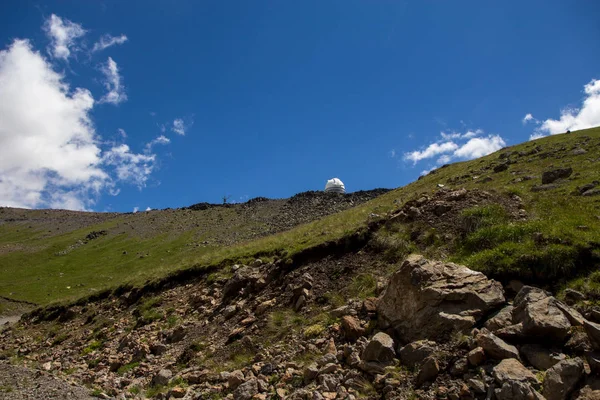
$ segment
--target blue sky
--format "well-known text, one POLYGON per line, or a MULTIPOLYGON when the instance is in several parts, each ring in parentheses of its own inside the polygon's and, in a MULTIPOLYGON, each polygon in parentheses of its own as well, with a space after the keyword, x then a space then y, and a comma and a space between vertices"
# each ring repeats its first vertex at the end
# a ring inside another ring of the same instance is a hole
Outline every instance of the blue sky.
POLYGON ((0 206, 47 207, 108 211, 128 211, 183 206, 202 201, 219 202, 225 194, 234 202, 258 196, 287 197, 302 191, 323 189, 326 179, 340 177, 349 191, 405 185, 440 164, 476 157, 536 137, 600 124, 600 12, 597 1, 354 1, 126 1, 21 1, 0 4, 0 206))

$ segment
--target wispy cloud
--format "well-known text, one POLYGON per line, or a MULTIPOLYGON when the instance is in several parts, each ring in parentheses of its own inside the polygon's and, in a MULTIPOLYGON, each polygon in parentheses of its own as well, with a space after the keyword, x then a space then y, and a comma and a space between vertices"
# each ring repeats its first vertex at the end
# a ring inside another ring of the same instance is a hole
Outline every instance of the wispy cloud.
POLYGON ((185 135, 187 128, 183 120, 183 119, 178 118, 173 121, 172 131, 180 135, 185 135))
POLYGON ((105 34, 100 38, 98 42, 95 43, 92 49, 92 52, 98 52, 115 45, 120 45, 126 42, 128 39, 126 35, 122 34, 116 37, 109 34, 105 34))
POLYGON ((148 143, 146 145, 146 150, 147 152, 151 151, 152 147, 157 144, 165 145, 170 143, 170 139, 164 135, 160 135, 148 143))
POLYGON ((45 22, 43 29, 51 42, 49 52, 54 58, 61 59, 66 61, 71 54, 71 50, 79 49, 76 43, 76 39, 82 37, 86 32, 81 25, 62 18, 54 14, 52 14, 45 22))
POLYGON ((119 73, 119 69, 116 62, 109 56, 107 62, 101 66, 101 72, 105 75, 104 84, 105 88, 109 91, 100 99, 100 103, 109 103, 117 105, 127 100, 127 97, 124 86, 122 83, 122 78, 119 73))

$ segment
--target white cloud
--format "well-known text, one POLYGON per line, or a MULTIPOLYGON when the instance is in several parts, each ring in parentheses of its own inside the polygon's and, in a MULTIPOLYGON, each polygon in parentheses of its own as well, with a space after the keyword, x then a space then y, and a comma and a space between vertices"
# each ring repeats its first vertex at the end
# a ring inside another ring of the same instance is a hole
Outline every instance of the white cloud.
POLYGON ((123 79, 119 74, 119 70, 116 62, 110 57, 108 57, 107 63, 101 66, 101 71, 105 76, 104 84, 108 92, 100 100, 101 103, 110 103, 116 105, 127 100, 127 96, 125 92, 124 87, 121 81, 123 79))
POLYGON ((51 42, 50 54, 55 58, 67 60, 71 54, 71 50, 77 50, 76 39, 82 37, 86 32, 81 25, 72 22, 66 19, 64 20, 53 13, 46 21, 43 28, 47 36, 50 38, 51 42))
POLYGON ((184 123, 183 119, 178 118, 173 121, 172 131, 180 135, 185 135, 186 131, 189 127, 184 123))
POLYGON ((134 206, 133 213, 137 213, 139 211, 139 207, 136 206, 135 208, 134 206))
POLYGON ((117 130, 121 137, 125 139, 126 137, 127 139, 127 134, 125 130, 121 128, 118 128, 117 130))
POLYGON ((453 155, 454 158, 471 159, 482 157, 499 150, 506 145, 505 141, 498 135, 489 135, 491 136, 473 138, 456 150, 453 155))
POLYGON ((116 37, 109 34, 106 34, 101 37, 99 41, 94 44, 92 51, 93 52, 101 51, 109 47, 116 45, 120 45, 126 42, 128 39, 126 35, 122 34, 116 37))
POLYGON ((425 150, 421 151, 415 151, 405 154, 404 158, 407 160, 413 161, 414 164, 424 159, 430 158, 443 153, 451 152, 457 149, 458 145, 451 141, 446 142, 430 144, 425 150))
POLYGON ((536 118, 535 119, 531 113, 527 113, 522 120, 523 125, 524 125, 530 122, 538 123, 539 122, 536 118))
MULTIPOLYGON (((436 165, 446 164, 454 160, 459 159, 469 160, 487 155, 500 149, 506 145, 502 137, 498 135, 489 135, 483 138, 484 131, 480 129, 475 130, 468 130, 464 133, 456 132, 441 132, 439 141, 431 144, 422 151, 413 151, 404 154, 404 160, 411 161, 416 164, 420 161, 437 157, 436 165)), ((431 169, 422 171, 422 174, 430 173, 431 169)))
POLYGON ((89 90, 79 88, 72 90, 64 80, 64 76, 53 70, 52 66, 31 45, 28 40, 15 40, 8 48, 0 52, 0 205, 26 208, 43 207, 78 209, 88 209, 102 190, 108 190, 112 193, 117 193, 116 184, 120 181, 128 181, 142 187, 152 171, 156 155, 132 153, 127 145, 116 146, 103 153, 102 143, 96 134, 90 115, 95 102, 89 90))
POLYGON ((589 83, 584 86, 585 97, 580 108, 567 108, 561 111, 561 115, 558 120, 548 119, 540 121, 540 125, 530 137, 533 140, 548 135, 552 135, 564 133, 568 130, 574 131, 593 127, 600 126, 600 80, 592 79, 589 83))
POLYGON ((390 150, 389 155, 391 158, 395 158, 396 156, 396 151, 397 150, 394 149, 390 150))

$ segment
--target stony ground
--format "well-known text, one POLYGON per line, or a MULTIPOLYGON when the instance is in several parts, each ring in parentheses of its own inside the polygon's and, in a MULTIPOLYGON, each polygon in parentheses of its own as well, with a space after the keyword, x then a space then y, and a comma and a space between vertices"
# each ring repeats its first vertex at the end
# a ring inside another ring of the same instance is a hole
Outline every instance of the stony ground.
MULTIPOLYGON (((25 321, 0 334, 0 371, 11 371, 16 367, 33 369, 86 387, 86 394, 115 398, 260 399, 533 399, 600 398, 597 375, 600 370, 600 310, 581 293, 569 290, 563 303, 544 290, 514 281, 502 284, 459 265, 434 261, 412 256, 402 263, 391 262, 374 236, 369 242, 336 243, 292 265, 277 259, 256 260, 249 265, 229 265, 181 284, 148 290, 119 293, 93 303, 31 313, 25 321)), ((462 209, 475 205, 500 204, 515 221, 526 217, 518 199, 479 191, 442 191, 404 204, 379 227, 392 227, 397 221, 413 222, 415 244, 428 242, 418 238, 431 227, 445 230, 447 242, 462 233, 457 218, 462 209)), ((31 387, 8 377, 10 372, 0 373, 0 388, 18 398, 50 398, 34 394, 31 387)))
POLYGON ((87 388, 83 388, 74 383, 68 383, 64 379, 60 379, 47 372, 7 364, 3 364, 0 368, 0 399, 13 400, 47 399, 66 400, 91 400, 90 392, 87 388))

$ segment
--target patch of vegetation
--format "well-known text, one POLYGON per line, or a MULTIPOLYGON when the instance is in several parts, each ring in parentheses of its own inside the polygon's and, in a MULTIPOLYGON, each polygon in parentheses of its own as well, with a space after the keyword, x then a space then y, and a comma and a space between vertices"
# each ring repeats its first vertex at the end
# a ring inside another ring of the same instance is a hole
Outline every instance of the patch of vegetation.
POLYGON ((132 363, 125 364, 118 368, 117 373, 117 374, 122 375, 124 375, 129 372, 133 370, 139 366, 139 362, 130 362, 132 363))
POLYGON ((13 392, 13 388, 11 386, 5 385, 0 385, 0 393, 9 393, 13 392))
POLYGON ((375 296, 377 285, 377 278, 373 275, 369 273, 361 273, 353 278, 351 283, 348 289, 350 296, 362 299, 375 296))
POLYGON ((87 346, 82 350, 81 355, 84 356, 90 354, 95 351, 101 348, 103 344, 99 341, 98 340, 94 340, 90 342, 88 346, 87 346))
POLYGON ((128 389, 128 392, 135 395, 139 394, 141 392, 141 388, 137 385, 134 385, 128 389))
POLYGON ((395 263, 400 261, 415 250, 415 246, 410 241, 407 234, 399 228, 399 223, 388 228, 381 229, 374 234, 369 243, 370 247, 375 251, 381 253, 383 259, 390 263, 395 263))
POLYGON ((322 324, 317 323, 309 326, 304 329, 303 333, 304 337, 308 338, 312 338, 320 336, 326 329, 322 324))
POLYGON ((304 317, 290 309, 285 309, 272 312, 269 316, 266 329, 267 334, 271 336, 279 339, 283 337, 291 331, 297 330, 306 325, 306 320, 304 317))

